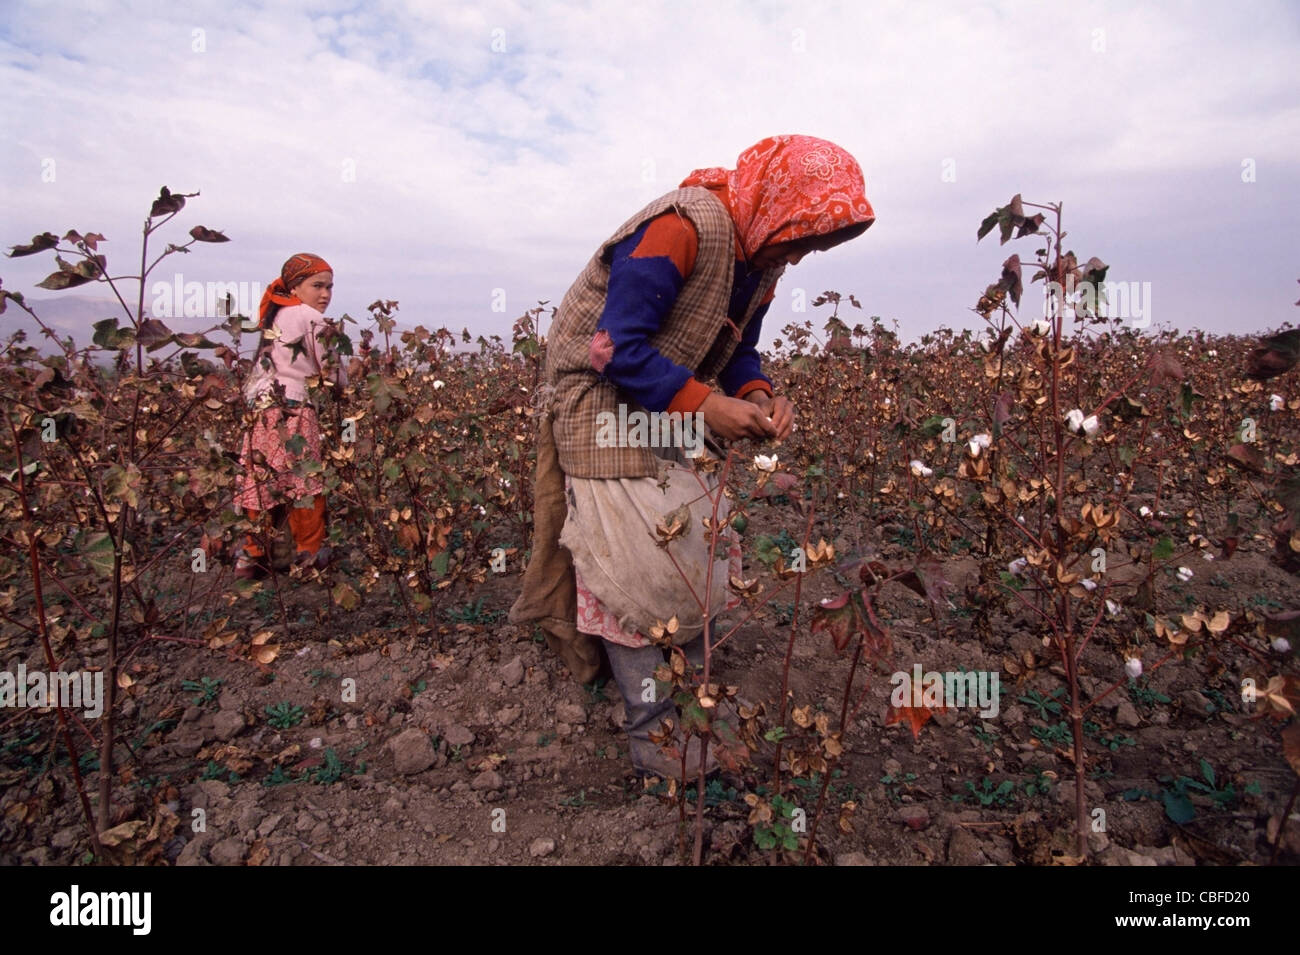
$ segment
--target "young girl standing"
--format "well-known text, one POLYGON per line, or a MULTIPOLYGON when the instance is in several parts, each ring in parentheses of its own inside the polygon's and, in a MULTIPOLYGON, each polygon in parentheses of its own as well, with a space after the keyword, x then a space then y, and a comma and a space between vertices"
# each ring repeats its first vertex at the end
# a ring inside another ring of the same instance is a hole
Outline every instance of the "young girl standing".
MULTIPOLYGON (((758 345, 763 320, 785 266, 862 234, 875 219, 858 163, 842 147, 810 136, 777 136, 743 151, 734 169, 697 169, 673 192, 648 204, 602 243, 558 308, 547 344, 547 398, 540 425, 532 557, 510 621, 537 622, 578 681, 590 682, 600 670, 602 650, 624 699, 631 763, 642 774, 680 775, 679 763, 665 758, 649 736, 676 708, 645 689, 664 653, 644 636, 656 622, 677 615, 680 625, 676 640, 689 662, 702 663, 704 622, 696 600, 710 574, 708 538, 697 530, 712 508, 681 448, 615 446, 600 437, 599 423, 632 411, 702 414, 707 431, 722 439, 782 440, 794 429, 794 409, 762 372, 758 345), (679 505, 690 509, 689 533, 672 542, 672 557, 654 544, 656 523, 679 505)), ((726 555, 715 555, 710 613, 726 607, 726 582, 739 553, 728 539, 726 555)))
MULTIPOLYGON (((270 571, 263 541, 271 540, 286 511, 296 550, 295 562, 325 568, 332 552, 324 543, 326 531, 326 505, 323 483, 317 471, 298 473, 300 464, 321 461, 321 433, 318 412, 307 391, 307 380, 322 374, 332 355, 320 339, 326 328, 324 313, 332 297, 333 270, 321 257, 306 252, 291 257, 262 296, 258 317, 263 336, 245 387, 245 400, 255 412, 254 423, 243 442, 242 461, 245 476, 234 504, 261 533, 249 534, 235 573, 245 579, 260 579, 270 571)), ((333 388, 337 398, 348 383, 345 365, 338 361, 333 388)))

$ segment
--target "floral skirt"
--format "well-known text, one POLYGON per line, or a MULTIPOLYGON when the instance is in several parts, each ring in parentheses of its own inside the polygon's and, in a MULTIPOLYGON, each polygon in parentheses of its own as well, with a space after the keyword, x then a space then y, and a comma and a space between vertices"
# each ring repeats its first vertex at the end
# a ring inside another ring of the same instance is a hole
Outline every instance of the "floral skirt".
POLYGON ((321 431, 317 411, 310 403, 291 407, 272 406, 259 411, 253 427, 245 434, 241 456, 244 473, 234 504, 237 510, 267 511, 277 503, 290 502, 324 493, 324 483, 319 473, 302 476, 294 473, 294 468, 302 461, 321 461, 321 431), (252 459, 253 451, 261 451, 269 467, 255 465, 252 459), (294 441, 295 436, 300 436, 302 441, 294 441))

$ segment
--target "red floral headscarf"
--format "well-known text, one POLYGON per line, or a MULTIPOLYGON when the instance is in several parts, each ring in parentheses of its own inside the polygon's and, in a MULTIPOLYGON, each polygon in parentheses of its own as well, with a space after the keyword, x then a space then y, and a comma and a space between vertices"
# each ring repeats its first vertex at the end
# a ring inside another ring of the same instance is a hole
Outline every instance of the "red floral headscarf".
POLYGON ((331 266, 323 259, 311 253, 301 253, 293 256, 284 263, 279 277, 270 284, 262 296, 259 311, 259 327, 265 328, 269 325, 279 307, 284 307, 302 303, 297 296, 290 294, 289 290, 305 279, 320 272, 333 271, 331 266))
POLYGON ((734 171, 716 167, 694 170, 680 185, 715 189, 730 211, 747 259, 765 245, 825 234, 856 224, 874 222, 874 212, 865 194, 863 171, 851 154, 831 142, 805 135, 784 135, 764 139, 739 155, 734 171))

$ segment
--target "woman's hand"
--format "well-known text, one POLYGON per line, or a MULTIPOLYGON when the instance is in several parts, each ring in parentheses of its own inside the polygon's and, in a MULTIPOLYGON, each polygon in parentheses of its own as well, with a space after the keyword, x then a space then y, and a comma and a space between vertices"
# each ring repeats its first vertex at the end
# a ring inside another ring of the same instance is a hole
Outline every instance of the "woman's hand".
POLYGON ((776 428, 763 409, 751 401, 727 397, 716 392, 710 394, 699 407, 710 430, 725 440, 736 440, 742 438, 768 439, 777 436, 776 428))
POLYGON ((753 390, 747 395, 745 400, 757 405, 771 421, 774 431, 774 436, 777 441, 785 440, 792 432, 794 423, 794 406, 788 399, 779 396, 774 398, 770 397, 763 390, 753 390))

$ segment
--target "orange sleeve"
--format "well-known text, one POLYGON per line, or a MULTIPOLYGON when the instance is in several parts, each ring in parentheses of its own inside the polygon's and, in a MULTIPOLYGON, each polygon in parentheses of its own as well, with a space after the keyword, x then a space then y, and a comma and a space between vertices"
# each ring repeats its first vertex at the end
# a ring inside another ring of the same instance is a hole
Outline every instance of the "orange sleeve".
POLYGON ((736 392, 735 397, 743 399, 750 393, 756 390, 761 390, 765 392, 769 398, 773 397, 773 392, 769 383, 762 379, 755 379, 741 386, 736 392))
POLYGON ((668 257, 683 277, 692 275, 698 249, 698 237, 694 225, 683 216, 671 211, 654 218, 647 226, 641 240, 631 254, 630 258, 668 257))
POLYGON ((667 413, 692 413, 698 410, 705 400, 712 392, 711 388, 695 378, 690 378, 676 394, 667 409, 667 413))

